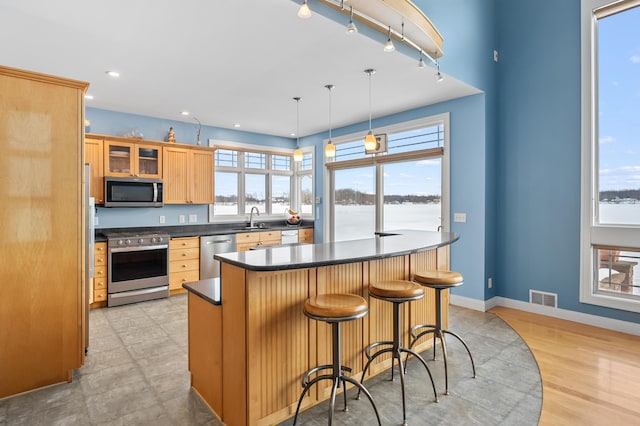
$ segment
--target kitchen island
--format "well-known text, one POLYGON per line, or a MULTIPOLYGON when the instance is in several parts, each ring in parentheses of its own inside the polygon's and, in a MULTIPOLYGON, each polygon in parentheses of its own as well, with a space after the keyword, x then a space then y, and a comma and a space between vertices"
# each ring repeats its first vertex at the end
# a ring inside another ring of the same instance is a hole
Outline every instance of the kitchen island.
MULTIPOLYGON (((207 280, 184 284, 189 293, 189 366, 193 387, 226 425, 264 425, 275 424, 293 416, 301 390, 301 376, 307 369, 331 362, 331 327, 323 322, 309 320, 302 312, 305 299, 316 294, 340 292, 357 294, 368 300, 369 315, 343 325, 343 362, 353 369, 352 376, 359 379, 366 360, 363 350, 371 342, 392 339, 392 305, 368 297, 368 283, 382 280, 409 279, 415 271, 423 269, 449 269, 449 245, 459 238, 454 233, 407 230, 360 240, 331 243, 295 245, 216 255, 221 264, 221 281, 207 280)), ((409 344, 409 330, 412 325, 435 322, 435 306, 433 290, 427 290, 426 298, 409 303, 403 312, 405 345, 409 344)), ((304 409, 327 399, 332 387, 321 384, 313 389, 303 403, 304 409)), ((392 366, 389 357, 380 357, 369 369, 369 375, 374 375, 392 366)), ((415 348, 421 352, 431 346, 431 338, 415 348)), ((448 293, 443 316, 448 317, 448 293)))

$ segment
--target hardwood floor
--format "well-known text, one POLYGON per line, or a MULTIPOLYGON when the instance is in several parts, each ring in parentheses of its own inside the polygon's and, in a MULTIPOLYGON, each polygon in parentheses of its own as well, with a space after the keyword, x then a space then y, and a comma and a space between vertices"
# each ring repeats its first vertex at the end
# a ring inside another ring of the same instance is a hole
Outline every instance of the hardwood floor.
POLYGON ((497 307, 488 311, 497 315, 518 332, 529 346, 537 361, 542 378, 543 392, 542 412, 539 425, 543 426, 552 425, 640 425, 640 337, 508 308, 497 307))

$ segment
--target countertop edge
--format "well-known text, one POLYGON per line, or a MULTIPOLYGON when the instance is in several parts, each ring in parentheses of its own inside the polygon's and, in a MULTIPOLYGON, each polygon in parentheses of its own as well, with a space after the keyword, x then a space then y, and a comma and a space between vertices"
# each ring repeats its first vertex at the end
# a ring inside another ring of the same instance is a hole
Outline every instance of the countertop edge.
POLYGON ((205 279, 182 284, 183 288, 197 296, 214 305, 221 305, 220 290, 220 283, 219 279, 205 279), (217 293, 215 288, 217 285, 217 293), (218 296, 216 299, 216 292, 218 296))
MULTIPOLYGON (((248 270, 259 272, 269 272, 285 270, 302 269, 367 261, 407 255, 435 249, 446 246, 458 241, 460 235, 450 232, 438 232, 438 234, 447 234, 452 237, 448 240, 420 247, 377 254, 373 254, 337 259, 329 259, 318 261, 313 261, 271 265, 257 265, 225 257, 226 254, 214 255, 215 259, 228 264, 248 270)), ((399 232, 398 235, 404 236, 412 231, 404 231, 404 234, 399 232)), ((266 247, 260 250, 272 250, 266 247)), ((390 238, 388 237, 373 237, 376 238, 390 238)), ((324 243, 327 244, 341 244, 339 243, 324 243)), ((370 240, 361 240, 365 242, 370 240)))

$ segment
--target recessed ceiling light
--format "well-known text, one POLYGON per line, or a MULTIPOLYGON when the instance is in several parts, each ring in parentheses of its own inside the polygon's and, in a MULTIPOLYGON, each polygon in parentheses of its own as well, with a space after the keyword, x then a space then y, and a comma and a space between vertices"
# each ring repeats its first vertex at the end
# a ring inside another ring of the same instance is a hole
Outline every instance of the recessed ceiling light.
POLYGON ((184 116, 188 116, 190 113, 187 111, 181 111, 180 114, 184 116))
POLYGON ((85 94, 84 97, 85 99, 90 100, 94 99, 94 96, 90 94, 85 94))
POLYGON ((242 126, 238 123, 235 123, 234 126, 236 128, 238 128, 242 126))
POLYGON ((120 76, 120 73, 116 71, 109 70, 105 72, 108 76, 116 78, 120 76))

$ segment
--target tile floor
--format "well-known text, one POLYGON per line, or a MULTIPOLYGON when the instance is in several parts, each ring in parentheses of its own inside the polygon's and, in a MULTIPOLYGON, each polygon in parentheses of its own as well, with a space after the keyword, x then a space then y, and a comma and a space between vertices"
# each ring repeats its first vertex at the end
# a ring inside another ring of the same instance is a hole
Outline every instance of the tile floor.
MULTIPOLYGON (((221 425, 213 414, 190 389, 187 361, 187 311, 186 294, 166 299, 113 308, 93 310, 90 314, 90 349, 84 366, 75 372, 73 383, 53 386, 0 401, 0 426, 19 425, 188 425, 221 425)), ((406 381, 409 424, 468 425, 536 425, 539 418, 542 390, 537 366, 527 347, 513 330, 494 315, 452 307, 451 327, 465 338, 473 353, 478 375, 477 379, 471 379, 471 367, 463 347, 454 340, 448 340, 450 368, 450 396, 442 395, 444 383, 441 361, 427 361, 438 388, 440 403, 434 403, 424 367, 415 362, 410 363, 406 381)), ((382 374, 365 382, 377 403, 383 425, 400 424, 402 418, 399 379, 391 382, 388 374, 382 374)), ((353 399, 354 391, 349 390, 349 412, 342 412, 342 398, 337 398, 335 424, 360 425, 374 425, 374 415, 366 398, 359 401, 353 399)), ((313 425, 327 424, 327 402, 301 413, 298 424, 313 425)), ((292 419, 282 424, 292 425, 292 419)))

